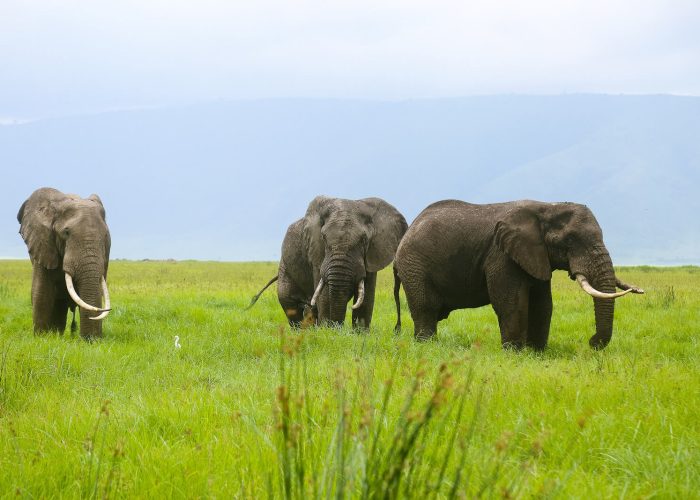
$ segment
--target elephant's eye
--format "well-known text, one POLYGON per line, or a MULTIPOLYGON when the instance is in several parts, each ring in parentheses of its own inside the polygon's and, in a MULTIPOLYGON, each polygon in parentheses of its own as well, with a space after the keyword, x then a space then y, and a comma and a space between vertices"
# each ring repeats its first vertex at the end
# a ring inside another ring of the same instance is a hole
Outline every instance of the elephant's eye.
POLYGON ((70 229, 69 228, 65 228, 61 231, 61 235, 64 239, 69 237, 70 233, 70 229))

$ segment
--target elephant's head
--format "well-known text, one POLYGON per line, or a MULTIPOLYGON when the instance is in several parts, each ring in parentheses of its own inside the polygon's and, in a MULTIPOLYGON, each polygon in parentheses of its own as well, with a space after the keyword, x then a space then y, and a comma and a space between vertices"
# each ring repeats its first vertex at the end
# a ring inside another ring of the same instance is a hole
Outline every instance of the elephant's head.
POLYGON ((33 266, 39 266, 48 270, 62 271, 67 291, 73 301, 81 310, 81 335, 85 337, 99 336, 101 332, 101 321, 109 312, 109 296, 106 283, 111 240, 105 217, 105 210, 99 197, 94 194, 85 199, 72 195, 67 195, 51 188, 42 188, 35 191, 22 205, 17 216, 20 225, 20 232, 27 246, 33 266), (106 304, 102 308, 103 297, 106 304))
POLYGON ((604 348, 612 337, 614 299, 629 292, 644 293, 641 289, 625 284, 616 277, 611 259, 603 241, 602 230, 589 208, 584 205, 572 203, 545 203, 530 201, 520 201, 496 224, 495 239, 498 248, 509 256, 525 271, 538 280, 550 280, 553 269, 567 270, 571 278, 576 280, 586 292, 593 296, 595 313, 596 333, 588 341, 592 348, 604 348), (625 291, 615 293, 616 286, 625 291))
POLYGON ((311 302, 314 307, 318 301, 319 319, 341 324, 344 320, 347 303, 354 295, 358 298, 352 308, 361 307, 364 296, 364 281, 367 273, 375 273, 388 265, 393 259, 399 243, 407 228, 406 220, 393 206, 378 198, 369 198, 356 201, 319 196, 310 203, 305 216, 303 230, 306 254, 314 273, 315 292, 311 302))

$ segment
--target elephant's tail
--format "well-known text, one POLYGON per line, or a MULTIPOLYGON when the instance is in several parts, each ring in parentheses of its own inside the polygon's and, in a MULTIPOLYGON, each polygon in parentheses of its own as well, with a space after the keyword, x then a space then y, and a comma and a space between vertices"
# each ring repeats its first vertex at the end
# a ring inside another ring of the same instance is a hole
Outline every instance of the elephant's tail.
POLYGON ((247 310, 251 308, 257 301, 262 293, 273 283, 278 280, 278 275, 277 275, 271 279, 251 300, 250 304, 247 306, 245 310, 247 310))
POLYGON ((394 297, 396 306, 397 316, 397 321, 394 330, 398 334, 401 330, 401 321, 400 298, 399 294, 401 282, 397 270, 395 263, 393 266, 394 282, 394 297))

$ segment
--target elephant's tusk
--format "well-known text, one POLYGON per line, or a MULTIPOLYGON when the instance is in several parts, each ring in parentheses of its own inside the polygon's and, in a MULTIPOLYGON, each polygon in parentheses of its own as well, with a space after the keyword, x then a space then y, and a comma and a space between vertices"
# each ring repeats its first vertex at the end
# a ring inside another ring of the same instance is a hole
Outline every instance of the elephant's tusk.
POLYGON ((102 313, 95 317, 91 317, 88 319, 95 320, 102 320, 108 315, 111 310, 111 305, 109 293, 107 286, 106 281, 104 277, 102 277, 101 281, 104 299, 105 301, 104 309, 102 313))
POLYGON ((577 274, 576 279, 579 284, 584 291, 590 295, 597 298, 608 299, 612 299, 623 296, 632 291, 632 288, 621 292, 612 293, 608 293, 600 292, 590 285, 585 276, 581 274, 577 274))
POLYGON ((357 301, 352 307, 353 310, 355 310, 362 306, 364 299, 365 291, 364 280, 365 279, 361 280, 358 286, 358 297, 357 301))
POLYGON ((325 279, 321 278, 312 298, 310 304, 313 308, 316 304, 317 299, 319 295, 325 284, 324 280, 325 279))
POLYGON ((616 285, 619 289, 624 290, 631 290, 632 293, 641 294, 645 294, 644 290, 633 285, 630 285, 623 282, 618 278, 616 276, 616 285))
POLYGON ((66 286, 70 296, 78 306, 84 309, 89 311, 102 313, 110 309, 103 309, 92 306, 83 301, 79 296, 75 290, 73 283, 72 278, 68 273, 65 273, 65 280, 66 286))

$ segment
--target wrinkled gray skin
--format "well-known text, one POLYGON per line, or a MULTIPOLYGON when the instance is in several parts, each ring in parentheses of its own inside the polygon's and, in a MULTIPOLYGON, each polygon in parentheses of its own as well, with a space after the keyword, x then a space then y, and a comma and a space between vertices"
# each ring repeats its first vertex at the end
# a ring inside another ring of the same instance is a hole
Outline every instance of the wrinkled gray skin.
MULTIPOLYGON (((497 314, 503 347, 521 348, 526 345, 539 350, 547 346, 552 312, 551 277, 553 270, 566 270, 573 279, 578 274, 583 274, 594 288, 602 292, 613 293, 616 286, 639 293, 643 291, 621 282, 616 278, 610 256, 603 242, 602 231, 591 211, 584 205, 569 203, 546 203, 529 200, 485 205, 477 205, 455 200, 444 200, 428 206, 411 225, 398 248, 394 266, 397 279, 403 282, 408 303, 414 322, 416 339, 428 339, 436 333, 437 322, 445 318, 455 309, 479 307, 490 303, 497 314)), ((595 349, 605 347, 612 338, 614 299, 593 298, 597 333, 588 342, 595 349)))
POLYGON ((364 279, 365 289, 364 301, 360 307, 352 311, 352 322, 354 327, 367 328, 371 323, 374 301, 377 272, 391 263, 400 240, 407 228, 406 220, 392 205, 378 198, 350 200, 318 196, 310 203, 304 217, 290 225, 284 239, 278 277, 278 298, 291 327, 304 327, 313 324, 343 324, 348 302, 352 298, 357 301, 359 282, 364 279), (327 283, 318 297, 316 307, 312 310, 309 306, 314 292, 321 278, 327 283))
MULTIPOLYGON (((105 210, 99 197, 93 194, 85 200, 73 195, 67 195, 51 188, 42 188, 35 191, 22 205, 17 216, 20 225, 20 232, 27 246, 33 267, 32 290, 34 332, 57 331, 61 333, 65 330, 67 310, 75 311, 76 305, 67 292, 64 273, 70 274, 77 292, 81 299, 93 306, 102 307, 101 279, 107 277, 111 240, 105 217, 105 210)), ((102 333, 102 320, 89 320, 98 314, 80 309, 80 335, 86 339, 100 337, 102 333)))

